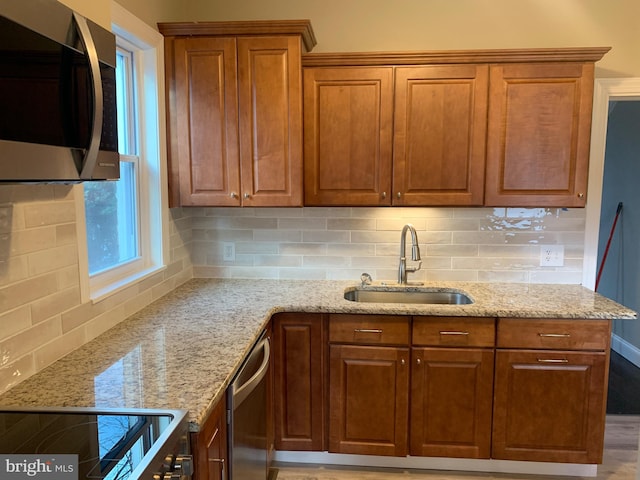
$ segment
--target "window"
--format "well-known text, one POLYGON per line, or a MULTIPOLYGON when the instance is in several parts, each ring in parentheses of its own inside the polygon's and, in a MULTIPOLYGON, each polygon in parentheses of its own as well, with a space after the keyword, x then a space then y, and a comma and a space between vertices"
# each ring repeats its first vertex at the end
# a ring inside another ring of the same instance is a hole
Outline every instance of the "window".
POLYGON ((162 36, 114 2, 113 7, 114 22, 113 30, 116 35, 116 96, 118 120, 118 147, 120 155, 120 180, 112 182, 85 182, 84 187, 84 209, 88 275, 83 293, 97 300, 163 268, 163 254, 166 236, 162 226, 163 213, 162 206, 166 204, 166 190, 161 168, 162 145, 164 138, 159 128, 159 105, 163 104, 158 83, 162 71, 161 54, 162 36))
POLYGON ((134 53, 119 46, 116 55, 116 95, 118 118, 118 141, 119 145, 121 178, 115 182, 97 182, 85 184, 84 193, 89 269, 89 274, 93 275, 126 265, 139 259, 140 253, 139 236, 140 228, 138 208, 138 191, 137 180, 139 176, 139 158, 137 145, 136 94, 134 86, 134 53))

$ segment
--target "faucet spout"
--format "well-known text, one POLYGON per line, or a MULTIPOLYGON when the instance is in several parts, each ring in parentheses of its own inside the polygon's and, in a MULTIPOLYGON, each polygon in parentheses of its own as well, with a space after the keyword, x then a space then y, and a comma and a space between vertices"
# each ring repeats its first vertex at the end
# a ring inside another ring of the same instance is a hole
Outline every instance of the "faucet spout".
POLYGON ((407 284, 407 273, 409 272, 413 273, 421 268, 421 259, 417 233, 412 224, 406 224, 403 228, 401 233, 400 248, 400 255, 398 271, 398 284, 407 284), (407 267, 406 262, 406 236, 408 230, 411 235, 412 246, 411 253, 411 260, 419 262, 417 266, 407 267))

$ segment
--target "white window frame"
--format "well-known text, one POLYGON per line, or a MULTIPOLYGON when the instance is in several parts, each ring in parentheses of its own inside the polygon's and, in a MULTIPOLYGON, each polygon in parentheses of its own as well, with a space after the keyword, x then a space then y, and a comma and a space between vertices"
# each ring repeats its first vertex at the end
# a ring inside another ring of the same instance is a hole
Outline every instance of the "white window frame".
POLYGON ((88 266, 84 197, 82 185, 75 196, 78 226, 79 263, 81 274, 81 294, 83 302, 90 300, 97 302, 165 268, 169 257, 168 204, 168 195, 166 161, 163 38, 161 34, 126 10, 116 2, 112 2, 112 30, 116 36, 123 39, 127 49, 134 49, 134 78, 137 95, 139 132, 138 143, 138 154, 140 161, 137 180, 138 184, 140 227, 140 258, 104 272, 89 277, 88 266))

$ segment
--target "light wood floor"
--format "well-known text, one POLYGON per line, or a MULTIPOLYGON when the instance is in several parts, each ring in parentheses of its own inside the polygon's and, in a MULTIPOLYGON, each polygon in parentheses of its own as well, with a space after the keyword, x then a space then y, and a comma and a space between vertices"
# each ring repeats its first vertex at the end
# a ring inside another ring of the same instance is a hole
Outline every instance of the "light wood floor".
MULTIPOLYGON (((464 472, 415 470, 405 471, 386 469, 352 469, 336 466, 318 466, 279 464, 278 480, 436 480, 471 480, 475 479, 492 480, 518 480, 522 479, 531 480, 576 480, 583 477, 560 477, 554 476, 470 473, 464 472)), ((605 433, 605 447, 603 464, 598 467, 598 477, 584 477, 599 480, 633 480, 640 479, 640 472, 637 472, 638 458, 638 446, 640 434, 640 416, 622 415, 608 415, 605 433)))

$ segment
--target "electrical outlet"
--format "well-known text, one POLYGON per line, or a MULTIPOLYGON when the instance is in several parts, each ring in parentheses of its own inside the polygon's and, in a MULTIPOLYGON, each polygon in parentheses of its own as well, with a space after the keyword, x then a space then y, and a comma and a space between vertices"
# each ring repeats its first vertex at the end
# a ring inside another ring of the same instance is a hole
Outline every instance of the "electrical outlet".
POLYGON ((540 245, 540 266, 564 266, 564 245, 540 245))
POLYGON ((235 261, 235 244, 231 242, 223 242, 223 261, 235 261))

